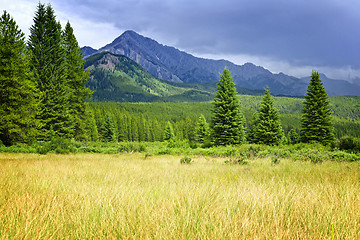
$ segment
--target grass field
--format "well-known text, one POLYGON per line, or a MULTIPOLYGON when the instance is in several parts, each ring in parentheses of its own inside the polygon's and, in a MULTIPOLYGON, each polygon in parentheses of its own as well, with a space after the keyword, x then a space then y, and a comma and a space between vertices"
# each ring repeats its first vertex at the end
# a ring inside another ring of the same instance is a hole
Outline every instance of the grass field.
POLYGON ((193 163, 188 165, 179 163, 182 156, 172 156, 168 155, 145 157, 141 154, 120 154, 108 155, 102 154, 49 155, 0 153, 0 239, 7 239, 360 239, 360 162, 345 163, 325 161, 316 165, 308 161, 296 161, 281 159, 279 164, 272 164, 270 158, 249 160, 247 165, 231 165, 224 163, 227 158, 192 157, 193 163))

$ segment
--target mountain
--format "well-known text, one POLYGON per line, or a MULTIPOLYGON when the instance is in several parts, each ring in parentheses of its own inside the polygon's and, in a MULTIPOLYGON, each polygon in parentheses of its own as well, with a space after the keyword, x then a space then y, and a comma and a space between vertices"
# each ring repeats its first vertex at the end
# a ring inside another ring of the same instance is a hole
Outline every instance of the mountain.
POLYGON ((303 82, 299 83, 296 78, 288 76, 284 74, 273 74, 262 67, 249 63, 240 66, 226 60, 215 60, 198 58, 177 49, 173 47, 165 46, 149 38, 140 35, 133 31, 126 31, 111 43, 99 49, 97 52, 110 52, 116 54, 124 55, 135 61, 154 76, 160 79, 173 82, 196 83, 217 82, 219 79, 219 73, 222 73, 224 68, 228 67, 231 73, 235 83, 238 87, 247 88, 255 90, 262 90, 269 86, 273 94, 291 95, 296 96, 298 95, 303 96, 303 91, 299 91, 299 84, 301 89, 305 89, 307 85, 303 82))
MULTIPOLYGON (((215 60, 198 58, 172 47, 162 45, 154 40, 140 35, 133 31, 126 31, 111 43, 99 49, 96 53, 103 52, 109 52, 126 56, 133 60, 154 76, 158 78, 166 81, 182 83, 200 83, 217 82, 219 79, 219 73, 223 72, 224 67, 228 67, 235 83, 237 87, 247 88, 254 90, 264 90, 268 85, 273 95, 299 96, 304 96, 309 82, 307 79, 301 79, 287 75, 282 73, 274 74, 262 67, 249 63, 242 65, 238 65, 226 60, 215 60)), ((351 88, 358 89, 356 85, 347 82, 334 80, 329 80, 326 89, 330 96, 346 94, 351 94, 360 95, 360 92, 349 91, 351 88), (344 91, 337 91, 344 88, 344 91), (346 88, 342 87, 345 83, 346 88)), ((84 52, 85 56, 91 55, 90 52, 84 52)))
POLYGON ((200 86, 194 87, 190 86, 184 87, 173 85, 162 80, 156 78, 132 60, 122 55, 118 55, 107 52, 100 52, 87 57, 84 65, 85 69, 90 71, 90 78, 86 85, 91 89, 95 91, 92 97, 91 101, 109 101, 132 102, 169 101, 189 101, 209 101, 214 97, 213 93, 215 89, 210 88, 210 92, 202 89, 206 89, 200 86))
POLYGON ((91 48, 93 47, 86 46, 81 49, 83 54, 84 54, 84 58, 85 57, 89 56, 97 52, 98 50, 91 48))
MULTIPOLYGON (((320 79, 321 79, 326 90, 329 96, 334 96, 351 95, 355 95, 359 96, 360 94, 360 86, 349 82, 344 80, 336 80, 328 78, 325 74, 320 74, 320 79)), ((301 78, 301 80, 308 82, 309 82, 311 77, 307 77, 301 78)))

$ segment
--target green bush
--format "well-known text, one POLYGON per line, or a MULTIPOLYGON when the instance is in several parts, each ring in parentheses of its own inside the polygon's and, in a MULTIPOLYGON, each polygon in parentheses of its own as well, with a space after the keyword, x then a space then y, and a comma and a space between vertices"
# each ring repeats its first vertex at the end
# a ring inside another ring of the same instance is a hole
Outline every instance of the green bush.
POLYGON ((75 145, 75 142, 68 139, 56 136, 50 139, 50 141, 46 142, 39 142, 37 145, 37 153, 42 154, 46 154, 50 152, 53 152, 59 154, 66 154, 77 151, 77 149, 75 145))
POLYGON ((193 160, 189 157, 186 156, 182 158, 181 157, 180 162, 182 164, 190 164, 192 161, 193 160))
POLYGON ((238 157, 240 158, 231 158, 225 161, 226 164, 235 164, 242 165, 246 165, 248 164, 248 160, 247 162, 246 159, 242 157, 238 157))
POLYGON ((345 136, 341 138, 340 138, 338 142, 338 148, 341 150, 349 150, 359 152, 360 150, 360 143, 359 139, 349 136, 345 136))
POLYGON ((272 164, 276 165, 280 163, 280 162, 279 158, 272 156, 271 159, 272 164))

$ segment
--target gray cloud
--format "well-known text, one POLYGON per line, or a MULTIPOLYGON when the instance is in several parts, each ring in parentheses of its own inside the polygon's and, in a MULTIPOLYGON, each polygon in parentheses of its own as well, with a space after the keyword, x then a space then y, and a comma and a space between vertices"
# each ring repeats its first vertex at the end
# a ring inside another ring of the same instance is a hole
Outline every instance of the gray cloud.
MULTIPOLYGON (((103 26, 112 25, 111 36, 120 35, 124 30, 131 29, 156 40, 164 44, 171 45, 194 54, 223 56, 230 55, 253 56, 259 59, 271 59, 272 65, 278 61, 298 68, 312 66, 325 69, 352 69, 356 72, 360 72, 360 29, 360 2, 356 0, 317 0, 309 1, 287 0, 182 0, 104 0, 100 1, 88 0, 50 0, 56 11, 60 11, 77 20, 84 19, 88 22, 103 26), (114 29, 118 29, 120 33, 114 33, 114 29)), ((105 36, 94 33, 93 38, 105 38, 105 36)), ((87 26, 91 32, 92 26, 87 26)))

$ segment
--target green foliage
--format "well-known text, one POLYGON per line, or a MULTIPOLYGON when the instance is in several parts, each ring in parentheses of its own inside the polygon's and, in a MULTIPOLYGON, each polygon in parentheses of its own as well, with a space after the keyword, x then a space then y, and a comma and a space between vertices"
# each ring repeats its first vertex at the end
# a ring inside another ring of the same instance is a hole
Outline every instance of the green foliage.
POLYGON ((247 165, 250 163, 247 160, 248 158, 246 153, 242 152, 242 153, 234 157, 232 157, 227 160, 225 160, 225 164, 232 164, 243 165, 247 165))
POLYGON ((301 122, 301 140, 304 142, 310 142, 315 141, 319 142, 323 144, 329 144, 334 141, 334 132, 331 115, 331 110, 330 105, 327 94, 319 77, 319 73, 314 71, 313 71, 309 86, 306 94, 304 103, 303 108, 301 122))
POLYGON ((86 128, 84 124, 86 122, 85 105, 85 100, 90 97, 92 93, 89 88, 86 88, 85 85, 89 77, 89 72, 84 72, 84 66, 85 60, 83 60, 83 55, 76 39, 73 33, 73 29, 68 21, 62 34, 64 49, 65 47, 65 56, 66 78, 67 84, 71 92, 69 99, 69 110, 74 122, 74 134, 75 138, 83 139, 85 134, 86 128))
POLYGON ((67 154, 71 153, 76 152, 76 148, 70 139, 65 138, 57 136, 53 136, 50 140, 51 141, 44 142, 37 148, 37 152, 41 154, 46 154, 50 152, 56 153, 59 154, 67 154))
POLYGON ((90 70, 91 78, 87 83, 90 88, 96 91, 90 101, 108 101, 131 102, 145 102, 164 101, 181 102, 186 101, 190 102, 195 101, 209 101, 213 97, 213 93, 203 89, 192 87, 188 85, 181 86, 157 79, 132 60, 124 56, 114 54, 107 52, 103 52, 91 56, 86 59, 85 68, 90 70))
POLYGON ((180 159, 180 161, 181 164, 189 164, 193 161, 192 160, 190 157, 186 156, 180 159))
POLYGON ((174 133, 173 129, 172 124, 168 121, 165 128, 164 133, 164 139, 165 141, 169 141, 174 139, 174 133))
POLYGON ((217 92, 213 102, 214 107, 212 111, 213 115, 211 125, 211 138, 215 145, 241 144, 245 141, 244 118, 240 109, 240 103, 231 77, 228 68, 225 68, 223 73, 220 77, 217 87, 217 92))
POLYGON ((275 165, 279 164, 280 162, 279 158, 274 156, 272 156, 271 159, 271 163, 275 165))
POLYGON ((204 115, 201 114, 197 122, 196 129, 196 139, 199 143, 203 143, 208 139, 209 135, 209 127, 204 116, 204 115))
POLYGON ((34 18, 34 23, 30 30, 30 34, 28 44, 28 49, 32 51, 31 65, 35 75, 35 80, 39 89, 42 94, 39 118, 43 125, 43 136, 45 137, 52 127, 58 137, 71 137, 74 129, 74 122, 71 115, 70 108, 70 96, 71 90, 68 84, 66 74, 65 51, 63 45, 61 27, 56 20, 54 11, 50 5, 46 5, 39 3, 37 11, 34 18))
POLYGON ((101 130, 101 139, 105 142, 115 142, 116 140, 115 129, 114 122, 112 116, 108 113, 106 113, 105 116, 103 124, 101 130))
POLYGON ((296 132, 295 129, 292 128, 288 133, 287 138, 289 144, 295 144, 299 142, 299 136, 296 132))
POLYGON ((251 130, 252 138, 252 142, 255 143, 271 145, 277 145, 281 143, 283 135, 284 135, 277 110, 273 107, 273 100, 271 96, 268 88, 266 88, 262 103, 257 115, 255 116, 255 120, 253 121, 252 132, 251 130))
POLYGON ((4 144, 8 146, 19 142, 23 143, 32 141, 38 134, 38 129, 40 125, 36 118, 38 111, 38 100, 39 94, 33 81, 33 73, 30 69, 29 60, 31 53, 26 50, 25 45, 24 35, 18 27, 16 23, 5 10, 0 19, 0 117, 0 141, 4 144))
POLYGON ((343 136, 345 137, 340 138, 338 142, 338 148, 341 150, 347 150, 360 152, 360 139, 352 137, 347 136, 343 136))

